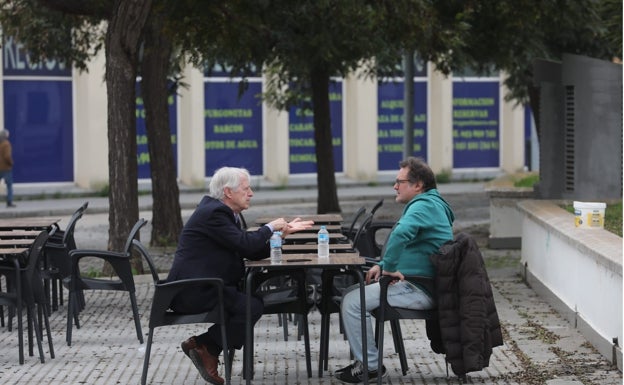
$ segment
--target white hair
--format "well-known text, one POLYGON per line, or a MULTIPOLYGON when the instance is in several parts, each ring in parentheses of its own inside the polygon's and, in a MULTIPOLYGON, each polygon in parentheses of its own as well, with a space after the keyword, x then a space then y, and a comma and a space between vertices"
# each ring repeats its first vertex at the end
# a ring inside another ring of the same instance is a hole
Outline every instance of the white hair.
POLYGON ((244 177, 250 180, 250 176, 249 171, 243 168, 227 167, 223 167, 217 170, 216 170, 209 184, 209 188, 208 195, 213 198, 221 200, 224 195, 224 188, 228 187, 235 191, 237 190, 240 185, 242 177, 244 177))

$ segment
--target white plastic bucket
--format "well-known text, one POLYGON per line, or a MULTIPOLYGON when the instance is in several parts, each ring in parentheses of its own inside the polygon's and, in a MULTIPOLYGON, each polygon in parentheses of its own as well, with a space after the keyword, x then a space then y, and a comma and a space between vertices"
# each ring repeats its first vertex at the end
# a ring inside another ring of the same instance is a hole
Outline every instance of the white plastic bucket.
POLYGON ((604 228, 604 220, 606 205, 606 203, 598 202, 584 202, 574 201, 573 204, 575 215, 575 226, 583 228, 604 228))

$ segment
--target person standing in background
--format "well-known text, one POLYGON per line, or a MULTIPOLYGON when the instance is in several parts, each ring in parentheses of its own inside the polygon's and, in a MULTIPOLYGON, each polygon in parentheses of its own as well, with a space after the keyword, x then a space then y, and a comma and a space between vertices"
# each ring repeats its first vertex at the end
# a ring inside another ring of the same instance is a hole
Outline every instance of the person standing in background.
POLYGON ((13 166, 12 147, 9 138, 9 132, 7 129, 3 129, 0 133, 0 179, 3 179, 6 185, 7 193, 7 202, 6 204, 8 208, 17 207, 13 203, 13 185, 12 170, 13 166))

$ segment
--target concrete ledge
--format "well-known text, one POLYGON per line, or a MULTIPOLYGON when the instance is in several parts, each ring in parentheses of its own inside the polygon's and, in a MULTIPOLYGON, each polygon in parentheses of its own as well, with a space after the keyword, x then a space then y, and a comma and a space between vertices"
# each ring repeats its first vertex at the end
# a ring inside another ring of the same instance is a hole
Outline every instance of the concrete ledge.
POLYGON ((526 200, 516 204, 522 216, 522 242, 521 261, 524 267, 524 277, 528 284, 544 297, 573 325, 579 329, 598 351, 622 370, 622 287, 622 238, 603 229, 586 229, 574 227, 574 216, 551 201, 539 200, 526 200))
POLYGON ((522 216, 516 208, 516 204, 520 200, 533 198, 533 188, 519 188, 514 186, 515 181, 529 175, 529 173, 518 173, 520 174, 506 175, 489 182, 485 185, 485 190, 490 200, 490 223, 488 247, 492 249, 520 249, 522 232, 522 216))

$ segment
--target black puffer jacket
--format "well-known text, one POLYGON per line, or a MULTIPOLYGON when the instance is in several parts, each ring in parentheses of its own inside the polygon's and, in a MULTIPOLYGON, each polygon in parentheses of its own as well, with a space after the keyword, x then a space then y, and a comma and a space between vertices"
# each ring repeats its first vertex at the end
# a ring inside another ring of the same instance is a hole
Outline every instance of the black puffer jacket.
POLYGON ((443 245, 437 253, 430 257, 436 270, 436 298, 440 320, 428 321, 427 330, 432 349, 438 353, 446 353, 446 358, 455 374, 460 376, 473 371, 479 371, 488 366, 492 348, 503 344, 502 333, 490 283, 481 253, 474 239, 465 233, 458 233, 453 240, 443 245))

